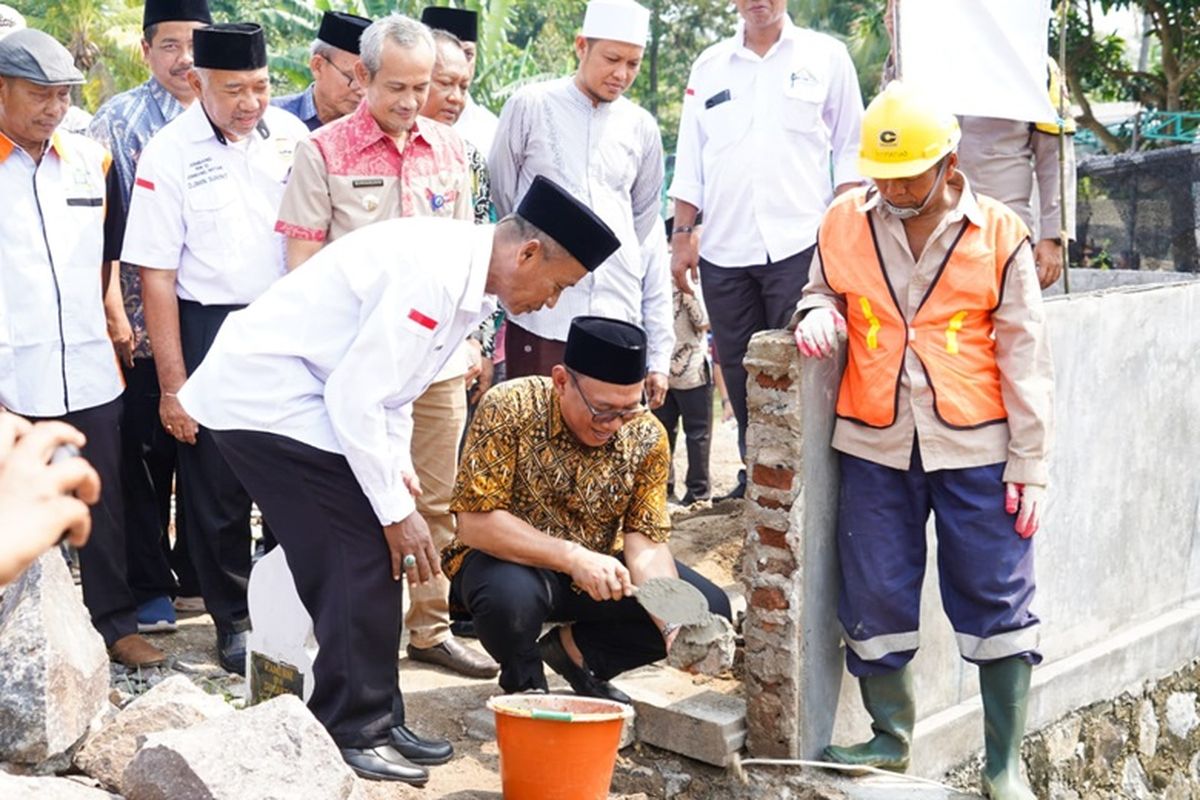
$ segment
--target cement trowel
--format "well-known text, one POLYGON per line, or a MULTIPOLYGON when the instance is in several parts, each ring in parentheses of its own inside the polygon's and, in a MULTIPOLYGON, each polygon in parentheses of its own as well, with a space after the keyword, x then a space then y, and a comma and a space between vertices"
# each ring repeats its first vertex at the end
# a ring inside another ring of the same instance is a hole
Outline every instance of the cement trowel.
POLYGON ((695 586, 679 578, 660 577, 649 579, 636 588, 634 596, 648 613, 668 623, 690 626, 701 625, 707 622, 710 615, 707 599, 695 586))

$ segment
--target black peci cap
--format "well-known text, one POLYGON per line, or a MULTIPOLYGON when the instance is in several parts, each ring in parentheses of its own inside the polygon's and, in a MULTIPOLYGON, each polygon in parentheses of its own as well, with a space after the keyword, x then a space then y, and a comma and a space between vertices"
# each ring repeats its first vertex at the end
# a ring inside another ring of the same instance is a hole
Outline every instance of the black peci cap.
POLYGON ((360 51, 360 39, 363 33, 372 23, 370 19, 343 12, 325 11, 318 32, 317 39, 333 47, 358 55, 360 51))
POLYGON ((193 34, 194 67, 234 71, 247 71, 260 69, 267 66, 267 56, 263 30, 260 25, 251 23, 222 23, 196 29, 193 34))
POLYGON ((170 21, 195 21, 209 24, 213 21, 207 0, 145 0, 143 15, 143 30, 157 24, 170 21))
POLYGON ((565 348, 564 365, 578 373, 606 383, 630 385, 642 382, 646 375, 647 353, 647 335, 641 327, 624 321, 596 316, 580 316, 572 320, 565 348))
POLYGON ((454 35, 464 42, 476 42, 478 37, 478 15, 476 11, 443 7, 427 7, 422 11, 421 22, 433 29, 442 30, 454 35))
POLYGON ((516 214, 547 234, 579 261, 587 271, 594 271, 620 247, 620 242, 609 226, 589 208, 574 198, 564 189, 546 177, 537 175, 519 205, 516 214))

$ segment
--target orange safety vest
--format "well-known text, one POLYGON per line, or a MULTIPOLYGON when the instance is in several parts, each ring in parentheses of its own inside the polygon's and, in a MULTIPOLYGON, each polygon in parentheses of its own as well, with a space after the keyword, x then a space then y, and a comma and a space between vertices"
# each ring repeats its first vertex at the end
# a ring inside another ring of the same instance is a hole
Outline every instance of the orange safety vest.
POLYGON ((911 347, 921 362, 934 395, 934 410, 939 420, 951 428, 968 429, 1005 421, 1007 415, 1002 395, 991 316, 1001 301, 1007 270, 1030 236, 1023 222, 1004 205, 987 197, 976 196, 986 223, 981 228, 964 219, 957 236, 913 319, 907 321, 886 275, 870 214, 859 209, 868 190, 860 189, 838 197, 823 219, 818 240, 820 259, 827 284, 846 299, 849 354, 837 404, 837 416, 876 428, 887 428, 895 422, 906 349, 911 347))

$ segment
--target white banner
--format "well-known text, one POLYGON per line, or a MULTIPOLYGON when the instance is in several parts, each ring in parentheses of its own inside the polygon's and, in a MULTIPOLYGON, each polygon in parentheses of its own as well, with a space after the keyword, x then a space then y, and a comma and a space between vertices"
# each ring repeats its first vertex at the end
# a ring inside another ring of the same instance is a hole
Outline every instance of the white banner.
POLYGON ((907 82, 934 91, 955 114, 1038 122, 1058 119, 1047 91, 1048 30, 1051 0, 898 0, 896 17, 900 76, 907 82))

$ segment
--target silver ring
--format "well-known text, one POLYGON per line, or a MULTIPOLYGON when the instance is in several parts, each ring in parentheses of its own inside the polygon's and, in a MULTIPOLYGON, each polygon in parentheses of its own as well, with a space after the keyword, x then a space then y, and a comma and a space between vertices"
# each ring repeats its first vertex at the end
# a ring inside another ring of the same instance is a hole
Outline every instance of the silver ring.
POLYGON ((416 559, 413 554, 405 555, 402 561, 404 568, 411 568, 416 566, 416 559))

